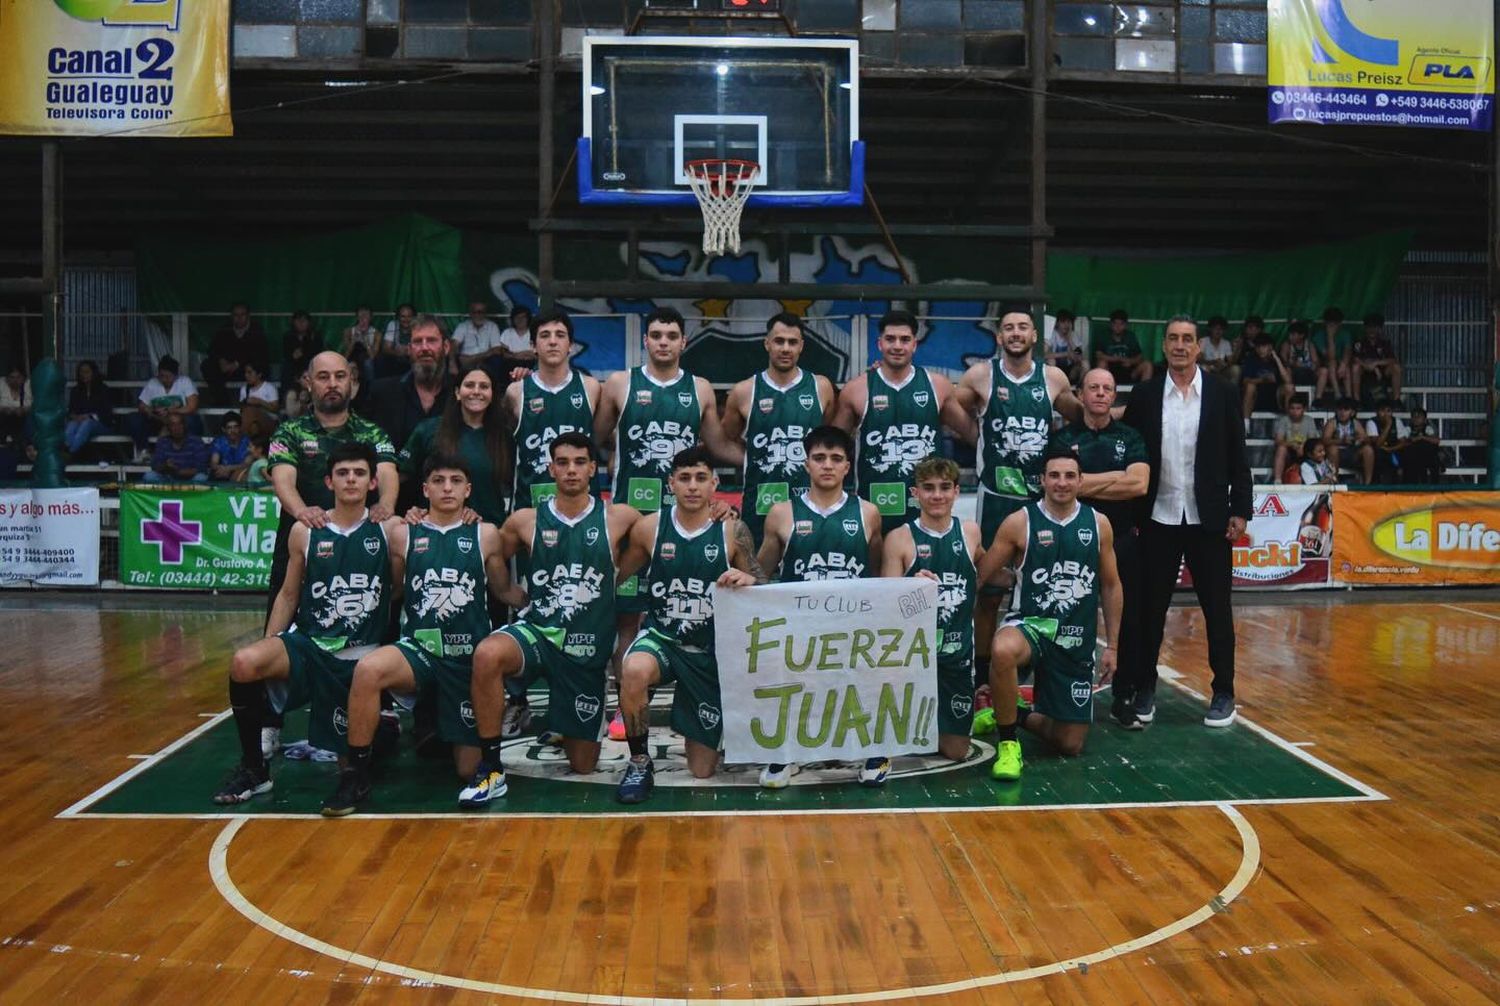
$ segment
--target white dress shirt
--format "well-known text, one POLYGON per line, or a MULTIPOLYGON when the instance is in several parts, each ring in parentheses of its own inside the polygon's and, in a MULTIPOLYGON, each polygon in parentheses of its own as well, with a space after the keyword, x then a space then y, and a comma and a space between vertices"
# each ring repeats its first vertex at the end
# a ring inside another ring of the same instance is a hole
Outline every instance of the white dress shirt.
POLYGON ((455 327, 451 338, 458 343, 459 356, 475 356, 501 345, 501 333, 494 321, 486 320, 478 327, 470 320, 466 319, 455 327))
POLYGON ((1203 380, 1202 371, 1195 365, 1193 378, 1186 391, 1180 389, 1170 372, 1166 375, 1162 405, 1161 466, 1156 497, 1150 518, 1157 523, 1172 525, 1201 523, 1195 497, 1196 452, 1201 414, 1203 380))

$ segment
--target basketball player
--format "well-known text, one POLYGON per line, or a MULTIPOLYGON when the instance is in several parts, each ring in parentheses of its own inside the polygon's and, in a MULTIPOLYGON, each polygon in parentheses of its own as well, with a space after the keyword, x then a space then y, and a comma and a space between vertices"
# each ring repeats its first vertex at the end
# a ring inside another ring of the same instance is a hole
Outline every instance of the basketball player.
POLYGON ((913 491, 921 508, 918 518, 890 533, 883 544, 882 575, 888 577, 924 577, 939 583, 937 626, 941 639, 937 662, 939 753, 957 762, 968 754, 973 716, 974 640, 973 608, 977 591, 977 565, 984 552, 978 523, 953 517, 952 510, 959 493, 959 466, 951 459, 934 455, 919 462, 913 472, 913 491))
MULTIPOLYGON (((790 582, 856 579, 874 575, 881 563, 881 515, 873 503, 847 493, 843 487, 850 470, 854 444, 848 432, 836 426, 824 425, 811 430, 803 442, 810 485, 807 493, 774 504, 766 518, 759 560, 763 569, 776 571, 776 582, 790 582)), ((869 757, 859 774, 859 783, 870 786, 883 786, 891 765, 887 757, 869 757)), ((793 766, 773 763, 761 770, 760 785, 777 790, 789 784, 793 766)))
POLYGON ((676 502, 634 523, 621 563, 622 577, 646 567, 641 579, 649 602, 642 629, 626 652, 620 686, 620 702, 631 756, 616 795, 621 803, 634 804, 648 799, 654 784, 654 767, 647 750, 649 725, 648 690, 659 684, 676 681, 670 724, 684 738, 689 771, 699 779, 715 773, 722 734, 722 704, 714 650, 713 587, 751 586, 766 579, 758 564, 748 527, 733 518, 715 522, 710 508, 718 482, 708 451, 701 445, 681 452, 674 458, 668 487, 676 502))
POLYGON ((808 484, 802 441, 807 432, 830 418, 836 397, 829 378, 802 370, 798 364, 805 344, 801 319, 790 313, 779 313, 769 320, 764 341, 768 359, 767 369, 734 385, 726 398, 723 419, 724 436, 743 444, 744 453, 742 519, 759 542, 766 515, 774 503, 789 499, 791 494, 805 492, 808 484))
POLYGON ((348 699, 348 766, 341 771, 337 790, 321 807, 325 817, 350 815, 369 794, 371 754, 383 689, 398 695, 432 694, 436 701, 438 737, 453 745, 455 766, 461 778, 468 780, 478 767, 479 747, 470 697, 473 650, 491 631, 486 588, 507 600, 525 602, 510 590, 509 573, 500 555, 500 530, 491 523, 463 523, 463 511, 473 489, 467 464, 461 457, 434 452, 424 462, 422 491, 428 505, 423 522, 407 528, 400 641, 366 654, 356 665, 348 699))
POLYGON ((487 637, 474 653, 472 695, 481 759, 470 784, 459 793, 460 806, 479 807, 507 792, 500 753, 505 697, 503 679, 516 675, 545 675, 549 683, 549 728, 559 734, 571 769, 582 774, 594 771, 604 730, 606 671, 614 644, 617 559, 638 512, 623 505, 606 505, 589 493, 597 467, 588 435, 575 431, 557 435, 552 441, 549 474, 558 491, 538 507, 515 510, 500 530, 503 562, 520 553, 526 554, 528 603, 515 620, 487 637))
POLYGON ((286 574, 276 595, 264 638, 235 652, 230 669, 230 699, 242 757, 213 797, 215 804, 238 804, 270 791, 273 786, 261 744, 261 728, 268 709, 274 716, 310 703, 309 741, 314 747, 344 752, 347 723, 346 705, 356 661, 374 648, 386 624, 393 585, 401 580, 406 528, 397 520, 372 522, 365 504, 376 479, 377 453, 367 442, 345 442, 329 450, 325 486, 335 501, 318 528, 299 523, 289 530, 286 574))
POLYGON ((1108 519, 1077 499, 1082 470, 1076 454, 1062 443, 1048 447, 1042 477, 1044 497, 1006 518, 980 564, 981 579, 1017 560, 1018 604, 991 643, 990 680, 1001 740, 991 776, 1008 782, 1019 778, 1022 768, 1020 747, 1014 736, 1017 725, 1033 733, 1066 756, 1081 753, 1092 717, 1098 610, 1102 598, 1107 642, 1099 662, 1100 684, 1108 683, 1115 672, 1123 595, 1114 558, 1113 530, 1108 519), (1015 704, 1017 669, 1028 666, 1035 672, 1035 708, 1018 710, 1015 704))

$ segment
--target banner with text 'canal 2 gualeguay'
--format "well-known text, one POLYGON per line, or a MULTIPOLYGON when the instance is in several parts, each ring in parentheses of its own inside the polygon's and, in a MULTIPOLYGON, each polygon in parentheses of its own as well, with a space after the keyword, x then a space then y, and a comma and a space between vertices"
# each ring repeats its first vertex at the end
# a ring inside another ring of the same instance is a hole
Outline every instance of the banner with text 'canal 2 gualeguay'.
POLYGON ((1494 0, 1270 0, 1268 7, 1268 108, 1270 121, 1321 124, 1409 126, 1489 131, 1493 121, 1494 85, 1494 0))
POLYGON ((222 136, 232 135, 229 88, 229 0, 0 0, 0 134, 145 137, 222 136))
POLYGON ((936 631, 938 584, 924 578, 815 581, 715 590, 715 638, 723 705, 725 760, 731 763, 798 763, 932 752, 937 746, 936 631))

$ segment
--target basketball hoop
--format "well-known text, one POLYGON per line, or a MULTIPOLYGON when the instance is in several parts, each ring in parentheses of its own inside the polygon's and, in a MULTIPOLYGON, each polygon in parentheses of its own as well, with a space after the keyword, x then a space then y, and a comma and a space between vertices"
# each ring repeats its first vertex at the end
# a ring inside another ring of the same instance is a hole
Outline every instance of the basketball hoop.
POLYGON ((726 247, 737 255, 740 250, 739 224, 742 211, 760 175, 760 166, 757 162, 732 159, 702 159, 687 162, 684 167, 691 188, 700 206, 704 222, 703 252, 708 255, 723 255, 726 247))

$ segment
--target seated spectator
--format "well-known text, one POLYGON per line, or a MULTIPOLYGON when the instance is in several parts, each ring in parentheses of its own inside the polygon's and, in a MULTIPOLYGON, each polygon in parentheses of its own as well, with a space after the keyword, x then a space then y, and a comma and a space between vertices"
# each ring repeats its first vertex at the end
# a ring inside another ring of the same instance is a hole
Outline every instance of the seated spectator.
POLYGON ((509 313, 509 326, 500 334, 500 343, 507 356, 519 363, 534 363, 537 357, 529 328, 532 315, 530 309, 522 305, 514 305, 509 313))
POLYGON ((1237 362, 1240 352, 1240 347, 1237 342, 1226 338, 1227 320, 1221 316, 1213 316, 1207 323, 1208 337, 1200 341, 1199 367, 1206 372, 1234 385, 1239 384, 1240 368, 1237 362))
POLYGON ((1280 356, 1290 372, 1293 385, 1314 385, 1314 400, 1323 399, 1330 377, 1328 367, 1324 365, 1322 357, 1316 346, 1311 340, 1307 323, 1299 320, 1291 323, 1288 328, 1288 337, 1280 348, 1280 356))
POLYGON ((261 488, 269 486, 268 470, 269 437, 263 436, 250 440, 250 461, 242 478, 251 488, 261 488))
POLYGON ((201 372, 209 391, 210 402, 219 406, 228 406, 232 400, 227 388, 228 382, 244 380, 244 366, 252 363, 263 373, 269 373, 270 354, 268 341, 260 325, 251 319, 248 305, 240 301, 232 305, 230 322, 218 330, 211 341, 208 354, 203 361, 201 372))
POLYGON ((1154 371, 1152 364, 1144 358, 1138 339, 1128 327, 1128 314, 1122 309, 1116 309, 1109 315, 1109 331, 1104 337, 1095 353, 1095 366, 1109 370, 1115 378, 1117 385, 1138 383, 1150 379, 1154 371))
POLYGON ((1408 425, 1394 416, 1394 404, 1389 400, 1383 399, 1377 403, 1375 417, 1366 423, 1366 434, 1373 448, 1375 461, 1374 484, 1393 484, 1401 481, 1401 455, 1410 433, 1408 425))
POLYGON ((246 380, 240 391, 239 402, 244 430, 247 437, 254 437, 262 433, 270 434, 279 422, 280 395, 276 385, 265 379, 265 375, 251 364, 245 368, 246 380))
POLYGON ((1385 319, 1380 313, 1370 313, 1364 317, 1364 330, 1362 336, 1353 342, 1351 350, 1350 378, 1351 394, 1357 401, 1361 400, 1362 390, 1368 392, 1382 381, 1389 382, 1391 399, 1399 399, 1401 394, 1402 368, 1393 346, 1385 334, 1385 319))
POLYGON ((367 389, 373 382, 375 377, 373 361, 382 337, 380 331, 373 326, 371 308, 365 304, 356 308, 356 322, 342 333, 341 352, 359 372, 361 387, 367 389))
POLYGON ((323 349, 322 335, 314 328, 310 312, 300 309, 292 315, 291 326, 282 337, 281 387, 286 387, 300 380, 312 358, 323 349))
POLYGON ((1327 446, 1322 440, 1312 439, 1305 444, 1304 456, 1299 469, 1301 483, 1305 485, 1332 485, 1338 483, 1338 470, 1328 459, 1327 446))
POLYGON ((1253 411, 1278 411, 1292 393, 1290 373, 1274 352, 1273 339, 1262 331, 1255 339, 1250 355, 1245 358, 1241 365, 1242 409, 1247 431, 1253 411))
POLYGON ((417 315, 415 307, 407 302, 398 306, 395 317, 388 323, 377 348, 374 364, 376 378, 405 375, 409 368, 409 348, 413 323, 417 315))
POLYGON ((1335 415, 1325 422, 1322 437, 1329 461, 1336 471, 1351 469, 1358 463, 1363 483, 1368 484, 1373 480, 1374 460, 1374 450, 1367 434, 1365 425, 1358 420, 1356 412, 1356 403, 1353 398, 1347 396, 1337 399, 1335 406, 1335 415))
POLYGON ((1066 374, 1071 385, 1077 387, 1082 379, 1086 359, 1086 355, 1080 334, 1076 332, 1076 315, 1071 311, 1065 309, 1057 311, 1052 331, 1047 340, 1046 351, 1046 363, 1057 367, 1066 374))
POLYGON ((198 435, 188 435, 185 416, 178 412, 169 412, 166 417, 164 433, 157 438, 155 449, 151 459, 151 468, 142 479, 148 483, 187 482, 206 482, 209 478, 209 448, 198 435))
POLYGON ((1443 466, 1441 458, 1441 441, 1429 422, 1425 408, 1418 406, 1410 410, 1410 422, 1406 444, 1401 454, 1401 467, 1405 482, 1409 484, 1434 485, 1441 483, 1443 466))
POLYGON ((1339 397, 1352 393, 1349 377, 1349 373, 1352 338, 1343 325, 1345 318, 1340 308, 1330 306, 1326 308, 1322 316, 1323 329, 1319 346, 1325 364, 1329 371, 1331 388, 1328 399, 1318 399, 1317 404, 1321 407, 1326 407, 1339 397))
POLYGON ((242 432, 240 416, 230 411, 223 416, 220 435, 215 438, 210 448, 210 470, 214 479, 224 481, 243 481, 250 464, 250 440, 242 432))
POLYGON ((29 426, 30 416, 33 403, 30 381, 19 367, 12 367, 0 385, 0 442, 21 440, 29 426))
POLYGON ((450 366, 456 356, 458 373, 482 366, 493 378, 501 366, 505 351, 501 342, 501 331, 495 322, 487 318, 487 305, 481 301, 470 302, 468 317, 454 328, 451 338, 453 353, 449 354, 450 366))
POLYGON ((1298 464, 1302 460, 1307 443, 1320 437, 1317 422, 1306 414, 1307 398, 1301 394, 1294 394, 1288 401, 1285 414, 1278 416, 1273 426, 1273 436, 1275 443, 1274 459, 1271 471, 1271 481, 1276 482, 1282 481, 1289 465, 1298 464))
POLYGON ((70 389, 67 421, 64 432, 64 444, 69 455, 77 456, 92 438, 109 429, 112 422, 112 407, 107 386, 102 379, 97 365, 91 360, 83 360, 76 366, 74 386, 70 389))
POLYGON ((199 398, 196 387, 190 379, 180 374, 179 363, 172 356, 163 356, 158 363, 157 375, 145 383, 137 399, 137 411, 129 417, 127 425, 135 447, 137 463, 144 463, 152 457, 148 447, 148 440, 161 429, 170 415, 184 416, 187 430, 195 436, 202 434, 202 419, 198 416, 199 398))

